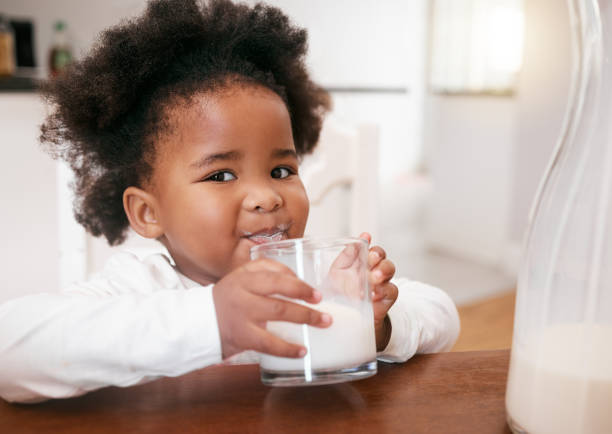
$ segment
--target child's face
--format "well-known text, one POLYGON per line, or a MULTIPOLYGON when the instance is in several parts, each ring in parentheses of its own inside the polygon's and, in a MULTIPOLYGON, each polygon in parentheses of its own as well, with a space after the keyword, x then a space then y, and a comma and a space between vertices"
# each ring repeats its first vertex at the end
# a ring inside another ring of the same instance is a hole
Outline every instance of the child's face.
POLYGON ((309 205, 304 187, 297 173, 298 167, 289 114, 283 101, 273 92, 262 87, 246 86, 234 86, 227 91, 195 97, 192 104, 178 106, 170 113, 171 129, 157 143, 157 161, 154 168, 151 188, 156 204, 156 218, 163 231, 162 240, 182 273, 202 284, 216 282, 233 269, 249 260, 249 249, 256 244, 272 240, 302 237, 305 228, 309 205))

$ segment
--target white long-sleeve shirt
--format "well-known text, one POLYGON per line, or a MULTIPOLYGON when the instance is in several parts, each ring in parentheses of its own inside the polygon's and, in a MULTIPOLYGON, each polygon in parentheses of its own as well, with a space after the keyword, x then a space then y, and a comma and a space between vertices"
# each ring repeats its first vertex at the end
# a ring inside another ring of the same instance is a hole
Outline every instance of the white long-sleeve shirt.
MULTIPOLYGON (((112 257, 102 272, 88 281, 76 284, 59 293, 41 293, 10 300, 0 305, 0 396, 9 402, 35 402, 51 398, 73 397, 107 386, 129 386, 166 376, 172 377, 222 362, 221 344, 212 294, 213 285, 201 286, 178 272, 165 255, 157 254, 141 259, 131 253, 123 252, 112 257)), ((443 291, 424 284, 403 279, 395 279, 399 292, 398 299, 389 312, 392 328, 390 341, 386 349, 378 355, 380 360, 398 362, 407 360, 415 354, 449 350, 459 334, 459 319, 454 303, 443 291)), ((250 361, 248 355, 239 359, 250 361)))

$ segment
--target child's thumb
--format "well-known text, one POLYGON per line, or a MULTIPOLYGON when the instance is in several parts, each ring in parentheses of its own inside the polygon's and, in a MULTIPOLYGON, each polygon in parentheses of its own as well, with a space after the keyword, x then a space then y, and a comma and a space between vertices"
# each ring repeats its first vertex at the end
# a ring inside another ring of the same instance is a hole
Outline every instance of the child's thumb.
POLYGON ((359 236, 359 238, 366 240, 368 243, 369 245, 371 241, 371 234, 370 234, 367 232, 362 232, 359 236))

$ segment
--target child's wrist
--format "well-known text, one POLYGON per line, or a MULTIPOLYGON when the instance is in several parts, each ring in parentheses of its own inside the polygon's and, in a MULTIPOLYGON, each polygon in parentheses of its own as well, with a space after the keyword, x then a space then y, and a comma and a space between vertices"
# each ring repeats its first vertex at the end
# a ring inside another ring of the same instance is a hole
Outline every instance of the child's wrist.
POLYGON ((390 340, 392 328, 391 322, 388 313, 384 318, 378 330, 376 330, 376 336, 377 352, 383 351, 387 346, 390 340))

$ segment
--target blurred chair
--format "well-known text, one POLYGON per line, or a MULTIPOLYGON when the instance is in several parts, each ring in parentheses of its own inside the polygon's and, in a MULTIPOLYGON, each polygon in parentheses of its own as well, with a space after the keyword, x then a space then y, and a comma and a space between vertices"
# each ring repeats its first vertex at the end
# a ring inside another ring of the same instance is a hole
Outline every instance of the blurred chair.
POLYGON ((304 157, 300 170, 300 175, 306 188, 310 201, 310 213, 305 236, 357 236, 362 232, 369 232, 376 237, 379 233, 378 210, 379 206, 378 175, 379 134, 378 127, 373 124, 360 124, 353 126, 342 122, 333 116, 329 116, 324 123, 319 143, 313 154, 304 157))

